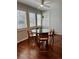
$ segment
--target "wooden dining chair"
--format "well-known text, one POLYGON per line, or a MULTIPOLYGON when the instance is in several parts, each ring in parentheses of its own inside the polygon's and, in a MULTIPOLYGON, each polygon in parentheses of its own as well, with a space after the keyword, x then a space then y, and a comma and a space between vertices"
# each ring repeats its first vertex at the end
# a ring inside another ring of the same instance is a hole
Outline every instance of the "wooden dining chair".
POLYGON ((54 30, 50 30, 48 34, 50 41, 49 47, 50 46, 51 48, 54 44, 54 38, 55 34, 54 30))
POLYGON ((48 46, 48 33, 38 33, 39 45, 40 43, 39 47, 43 46, 43 47, 47 48, 48 46), (43 43, 46 42, 46 44, 43 43))
POLYGON ((33 35, 33 33, 31 29, 29 29, 28 32, 28 37, 30 46, 33 47, 36 45, 35 38, 33 35))

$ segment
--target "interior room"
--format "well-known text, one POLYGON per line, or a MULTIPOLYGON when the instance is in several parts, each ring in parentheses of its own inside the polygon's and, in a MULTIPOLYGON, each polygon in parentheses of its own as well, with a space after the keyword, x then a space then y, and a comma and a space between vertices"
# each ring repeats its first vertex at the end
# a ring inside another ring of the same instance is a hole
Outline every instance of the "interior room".
POLYGON ((17 59, 62 59, 62 0, 17 0, 17 59))

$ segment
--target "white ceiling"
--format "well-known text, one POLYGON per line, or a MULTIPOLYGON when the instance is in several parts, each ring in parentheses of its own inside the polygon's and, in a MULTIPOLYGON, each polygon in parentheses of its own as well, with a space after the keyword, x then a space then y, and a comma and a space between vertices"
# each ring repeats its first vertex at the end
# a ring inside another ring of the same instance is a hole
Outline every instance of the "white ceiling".
POLYGON ((49 8, 47 7, 40 7, 41 3, 41 0, 17 0, 17 1, 28 5, 36 8, 42 10, 47 10, 51 8, 52 7, 52 3, 56 3, 58 1, 60 0, 46 0, 45 1, 46 4, 48 1, 50 2, 48 3, 50 7, 49 8))

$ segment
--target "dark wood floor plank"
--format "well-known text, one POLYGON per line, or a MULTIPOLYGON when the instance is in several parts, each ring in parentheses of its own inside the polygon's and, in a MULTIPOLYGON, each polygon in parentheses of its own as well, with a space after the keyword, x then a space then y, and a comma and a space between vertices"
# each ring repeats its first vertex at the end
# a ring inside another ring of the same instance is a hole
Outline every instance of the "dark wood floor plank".
POLYGON ((40 52, 40 50, 37 44, 35 43, 34 45, 31 41, 30 42, 28 38, 27 40, 21 42, 18 44, 17 45, 17 59, 62 59, 62 40, 61 36, 57 35, 55 35, 55 41, 54 46, 49 46, 48 51, 46 52, 40 52))

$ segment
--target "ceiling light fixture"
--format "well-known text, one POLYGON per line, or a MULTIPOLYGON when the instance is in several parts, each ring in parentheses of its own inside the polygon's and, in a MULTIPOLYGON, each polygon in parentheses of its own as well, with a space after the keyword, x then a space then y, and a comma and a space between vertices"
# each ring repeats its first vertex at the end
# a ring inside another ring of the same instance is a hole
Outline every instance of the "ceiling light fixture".
POLYGON ((41 5, 39 6, 44 7, 44 0, 41 0, 41 5))
POLYGON ((42 7, 45 6, 41 4, 40 6, 42 7))

